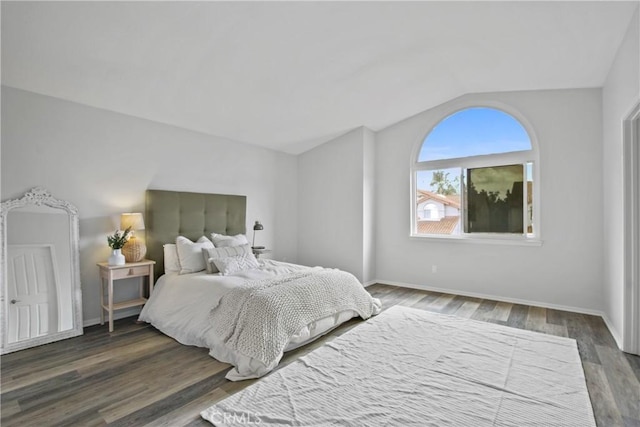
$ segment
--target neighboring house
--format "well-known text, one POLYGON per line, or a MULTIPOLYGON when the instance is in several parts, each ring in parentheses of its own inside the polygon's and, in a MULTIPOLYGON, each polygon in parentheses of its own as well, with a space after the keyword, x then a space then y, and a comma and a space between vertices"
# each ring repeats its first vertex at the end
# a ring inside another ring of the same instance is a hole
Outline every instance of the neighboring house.
POLYGON ((418 195, 417 206, 417 228, 418 234, 457 234, 460 230, 460 195, 443 195, 425 190, 417 190, 418 195))

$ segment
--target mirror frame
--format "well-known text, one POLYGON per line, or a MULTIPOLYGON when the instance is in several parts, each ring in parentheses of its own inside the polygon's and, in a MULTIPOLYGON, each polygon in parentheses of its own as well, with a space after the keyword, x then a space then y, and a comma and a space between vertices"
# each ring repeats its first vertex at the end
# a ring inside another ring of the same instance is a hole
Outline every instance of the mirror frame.
POLYGON ((82 300, 79 261, 79 218, 77 208, 67 201, 56 199, 43 187, 35 187, 19 199, 5 201, 0 204, 0 227, 2 238, 0 246, 0 264, 2 268, 0 279, 0 354, 4 354, 84 334, 83 333, 82 308, 82 300), (12 343, 7 343, 7 326, 8 302, 5 297, 8 282, 7 275, 7 221, 8 213, 17 208, 31 206, 43 206, 65 210, 69 218, 69 228, 71 268, 71 291, 74 328, 12 343))

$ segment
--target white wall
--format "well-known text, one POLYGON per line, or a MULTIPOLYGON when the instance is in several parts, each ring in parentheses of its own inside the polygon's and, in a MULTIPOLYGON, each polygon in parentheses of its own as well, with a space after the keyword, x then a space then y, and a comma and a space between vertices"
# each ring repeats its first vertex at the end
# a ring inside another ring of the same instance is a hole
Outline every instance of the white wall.
POLYGON ((638 17, 636 13, 602 92, 598 89, 516 92, 467 95, 374 133, 361 127, 296 157, 248 145, 7 87, 2 87, 2 200, 18 197, 34 186, 45 185, 55 197, 69 200, 79 208, 81 221, 81 275, 84 297, 84 318, 92 321, 99 317, 99 283, 95 263, 108 258, 106 236, 115 229, 120 212, 144 210, 144 191, 148 188, 248 195, 247 228, 258 218, 266 227, 258 236, 258 243, 274 249, 273 258, 307 264, 342 268, 353 273, 365 283, 373 279, 447 289, 456 292, 476 294, 591 310, 605 309, 616 331, 622 328, 622 153, 621 120, 638 98, 638 17), (412 152, 427 132, 453 104, 488 100, 506 103, 526 117, 536 131, 540 146, 542 247, 531 247, 437 242, 409 239, 409 171, 412 152), (437 273, 431 273, 431 265, 438 265, 437 273))
POLYGON ((377 280, 445 289, 449 291, 539 303, 550 306, 572 307, 587 310, 601 310, 603 239, 602 222, 601 93, 599 89, 483 93, 464 96, 377 132, 377 280), (427 132, 455 106, 464 106, 468 103, 498 102, 510 106, 525 117, 532 126, 539 142, 541 175, 536 185, 540 185, 541 209, 540 215, 543 245, 532 247, 477 243, 466 243, 410 239, 410 166, 416 145, 421 143, 427 132), (437 265, 437 273, 432 273, 431 265, 437 265))
POLYGON ((603 88, 603 150, 602 150, 604 178, 604 222, 604 309, 614 336, 620 345, 623 331, 624 293, 624 275, 623 252, 624 248, 623 223, 623 145, 622 122, 640 100, 640 50, 639 13, 637 8, 635 14, 610 70, 603 88))
MULTIPOLYGON (((96 263, 106 260, 110 252, 105 239, 118 225, 119 213, 131 211, 144 212, 145 189, 154 189, 247 195, 247 230, 252 230, 253 221, 259 219, 266 228, 258 234, 259 243, 273 249, 273 257, 295 262, 297 254, 297 162, 294 156, 211 136, 3 86, 2 91, 2 145, 1 200, 19 197, 34 186, 44 186, 57 198, 68 200, 78 207, 80 216, 80 262, 83 297, 83 314, 85 321, 92 322, 99 318, 99 281, 96 263)), ((129 290, 123 285, 116 298, 127 298, 129 290)))
POLYGON ((301 264, 339 268, 351 272, 360 280, 365 282, 373 278, 374 235, 372 231, 375 223, 373 208, 375 197, 375 158, 374 135, 370 130, 360 127, 298 156, 298 216, 299 220, 298 235, 298 259, 301 264))

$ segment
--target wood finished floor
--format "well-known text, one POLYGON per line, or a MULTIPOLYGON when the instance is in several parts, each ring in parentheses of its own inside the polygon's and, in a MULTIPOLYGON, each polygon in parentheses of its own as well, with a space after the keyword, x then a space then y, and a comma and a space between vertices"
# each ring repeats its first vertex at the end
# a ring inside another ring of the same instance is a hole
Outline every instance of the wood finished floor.
MULTIPOLYGON (((83 336, 7 355, 1 356, 1 426, 16 426, 209 426, 199 416, 199 412, 219 400, 255 382, 255 380, 233 383, 223 378, 230 367, 209 357, 205 349, 183 346, 145 324, 136 324, 133 317, 116 322, 115 332, 109 334, 106 325, 86 328, 83 336)), ((598 426, 640 427, 640 357, 628 355, 618 350, 613 339, 601 318, 550 309, 374 284, 368 288, 372 295, 382 299, 385 309, 397 304, 441 313, 445 313, 555 335, 576 338, 598 426)), ((361 320, 352 320, 312 344, 287 354, 281 367, 359 324, 361 320)))

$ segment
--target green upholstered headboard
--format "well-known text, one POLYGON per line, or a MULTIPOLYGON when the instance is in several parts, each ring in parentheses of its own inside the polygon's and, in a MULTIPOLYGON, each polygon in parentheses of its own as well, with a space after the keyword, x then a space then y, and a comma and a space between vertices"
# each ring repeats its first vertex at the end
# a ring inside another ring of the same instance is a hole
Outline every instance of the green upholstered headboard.
POLYGON ((240 233, 246 233, 246 196, 196 193, 158 190, 147 190, 146 197, 145 231, 146 235, 147 254, 146 258, 156 261, 154 273, 156 280, 160 275, 164 274, 163 245, 167 243, 175 243, 176 236, 184 236, 194 241, 204 235, 210 238, 211 233, 234 235, 240 233))

